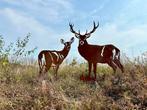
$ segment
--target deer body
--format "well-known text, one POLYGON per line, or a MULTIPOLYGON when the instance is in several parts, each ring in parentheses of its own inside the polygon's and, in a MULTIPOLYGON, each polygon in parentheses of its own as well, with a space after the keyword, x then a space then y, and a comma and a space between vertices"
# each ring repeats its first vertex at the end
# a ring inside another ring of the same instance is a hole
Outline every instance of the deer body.
POLYGON ((58 51, 44 50, 39 53, 38 58, 39 60, 43 60, 46 62, 43 62, 47 65, 49 64, 47 63, 52 63, 54 65, 60 65, 66 57, 69 51, 64 52, 64 48, 62 51, 58 51))
POLYGON ((86 39, 90 37, 92 32, 93 33, 96 30, 99 25, 100 24, 96 25, 95 26, 95 21, 94 24, 93 30, 88 33, 87 32, 83 35, 80 34, 80 30, 78 34, 75 30, 74 32, 73 26, 75 25, 69 24, 70 28, 70 31, 75 34, 75 37, 79 39, 79 43, 78 50, 80 54, 84 59, 88 61, 89 67, 89 73, 88 78, 91 79, 90 76, 92 66, 93 66, 93 70, 94 74, 95 75, 94 80, 96 79, 96 73, 97 63, 107 63, 114 71, 115 72, 118 66, 120 68, 123 73, 124 71, 123 65, 120 62, 120 50, 118 48, 111 44, 105 45, 94 45, 88 44, 87 40, 86 39))
POLYGON ((119 49, 112 45, 113 44, 105 45, 101 45, 103 46, 97 45, 91 45, 87 43, 83 43, 85 44, 81 46, 81 45, 78 46, 78 50, 81 56, 87 60, 87 61, 97 63, 107 63, 108 60, 114 58, 115 54, 118 55, 119 53, 119 49), (112 52, 114 51, 117 53, 112 52))
POLYGON ((67 42, 64 42, 63 38, 62 40, 61 38, 61 43, 65 45, 64 46, 63 50, 59 51, 53 50, 43 50, 39 53, 38 58, 39 70, 40 68, 39 73, 40 73, 39 76, 43 73, 45 73, 49 70, 51 66, 54 66, 55 68, 55 74, 57 78, 57 72, 61 63, 62 63, 68 54, 70 50, 71 46, 71 44, 74 40, 74 38, 71 38, 71 41, 67 42))

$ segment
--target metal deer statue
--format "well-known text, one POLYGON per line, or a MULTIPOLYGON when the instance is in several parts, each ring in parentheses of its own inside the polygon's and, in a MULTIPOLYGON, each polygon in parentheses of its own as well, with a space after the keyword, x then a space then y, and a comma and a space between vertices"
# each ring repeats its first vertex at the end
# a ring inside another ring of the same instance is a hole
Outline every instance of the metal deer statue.
POLYGON ((75 37, 79 39, 79 43, 78 50, 81 56, 88 61, 89 69, 89 73, 87 77, 82 76, 82 78, 85 78, 87 80, 96 80, 96 73, 97 63, 107 63, 114 71, 115 73, 118 66, 120 68, 123 73, 124 71, 124 70, 123 66, 120 61, 120 50, 118 48, 111 44, 107 45, 92 45, 87 42, 87 38, 89 38, 94 31, 98 28, 99 24, 98 22, 97 26, 94 21, 93 23, 93 29, 89 32, 88 33, 86 29, 86 33, 84 35, 80 34, 80 30, 79 32, 77 32, 73 29, 74 25, 70 23, 69 22, 70 30, 71 32, 75 34, 75 37), (94 77, 92 77, 90 76, 92 65, 93 67, 94 77))
POLYGON ((40 68, 39 72, 39 76, 43 75, 42 74, 42 73, 46 73, 50 68, 53 64, 55 68, 55 75, 57 78, 57 72, 59 68, 60 64, 61 64, 68 54, 70 50, 71 46, 72 42, 73 44, 74 38, 73 36, 70 41, 66 42, 62 39, 61 38, 61 43, 65 45, 64 46, 63 50, 59 51, 53 50, 43 50, 39 53, 38 58, 39 70, 40 68))

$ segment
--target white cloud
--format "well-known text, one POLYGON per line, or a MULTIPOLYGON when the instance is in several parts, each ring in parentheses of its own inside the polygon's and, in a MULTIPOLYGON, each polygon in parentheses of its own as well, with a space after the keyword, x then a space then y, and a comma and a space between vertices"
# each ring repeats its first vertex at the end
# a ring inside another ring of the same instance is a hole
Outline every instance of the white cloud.
POLYGON ((31 47, 38 46, 42 48, 47 48, 49 44, 51 48, 52 46, 52 44, 57 41, 54 40, 56 35, 52 28, 46 26, 41 24, 41 23, 32 17, 30 16, 25 15, 25 14, 20 12, 13 9, 7 8, 0 10, 0 16, 5 18, 6 19, 0 23, 2 24, 2 22, 5 24, 7 24, 8 21, 10 23, 7 25, 7 29, 9 30, 3 30, 6 31, 11 30, 11 35, 5 36, 3 37, 8 37, 13 36, 13 39, 15 39, 19 36, 23 37, 28 33, 30 32, 31 33, 33 38, 31 38, 31 47))
POLYGON ((40 50, 45 49, 49 49, 53 50, 55 49, 59 50, 63 48, 63 46, 60 42, 60 38, 66 39, 64 40, 67 41, 71 38, 69 34, 70 33, 63 32, 60 36, 57 31, 51 26, 45 25, 41 22, 40 22, 32 16, 27 14, 27 13, 14 9, 10 8, 2 8, 4 9, 0 9, 0 15, 2 19, 4 20, 0 21, 1 26, 0 27, 1 31, 0 31, 2 34, 5 33, 7 34, 4 37, 4 38, 7 37, 6 39, 11 42, 15 41, 17 37, 24 37, 29 31, 32 35, 32 37, 30 41, 30 46, 28 47, 32 48, 36 46, 39 47, 37 54, 40 50), (5 26, 7 30, 4 30, 4 28, 5 26))
POLYGON ((48 33, 47 30, 48 27, 43 26, 43 25, 33 18, 33 17, 25 15, 25 14, 15 10, 8 8, 4 8, 6 9, 1 10, 3 14, 4 15, 8 18, 17 30, 20 31, 25 30, 23 31, 28 30, 30 31, 33 32, 35 31, 36 33, 37 31, 43 33, 48 33))
POLYGON ((64 20, 64 19, 68 17, 65 15, 71 14, 73 11, 73 7, 71 3, 70 4, 70 0, 12 0, 14 1, 6 0, 1 0, 4 2, 13 6, 18 8, 17 10, 24 11, 26 14, 31 15, 39 19, 52 23, 56 22, 60 22, 64 20))

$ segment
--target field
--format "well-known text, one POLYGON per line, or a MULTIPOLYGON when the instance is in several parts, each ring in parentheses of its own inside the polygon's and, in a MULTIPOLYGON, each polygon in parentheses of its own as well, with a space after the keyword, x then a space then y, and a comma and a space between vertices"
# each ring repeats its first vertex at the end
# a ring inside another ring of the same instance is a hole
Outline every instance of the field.
POLYGON ((7 63, 1 62, 0 65, 0 110, 146 110, 147 108, 147 63, 146 59, 140 58, 139 57, 131 62, 127 57, 123 62, 125 69, 125 73, 121 73, 119 70, 114 74, 110 67, 98 65, 97 70, 97 81, 93 81, 85 82, 79 80, 80 74, 87 74, 88 70, 87 69, 87 63, 73 63, 67 64, 69 63, 64 62, 60 68, 58 74, 58 79, 56 80, 53 73, 55 72, 51 69, 48 74, 44 80, 39 80, 37 76, 38 76, 38 69, 37 62, 31 64, 7 63))

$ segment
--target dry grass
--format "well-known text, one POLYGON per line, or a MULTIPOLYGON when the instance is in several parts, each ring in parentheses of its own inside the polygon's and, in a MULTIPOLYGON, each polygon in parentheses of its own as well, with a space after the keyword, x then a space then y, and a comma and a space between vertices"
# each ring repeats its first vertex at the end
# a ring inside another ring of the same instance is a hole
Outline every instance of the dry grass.
POLYGON ((21 65, 17 64, 8 64, 6 65, 0 64, 0 109, 3 110, 134 110, 147 110, 147 65, 144 63, 140 64, 140 63, 136 64, 133 62, 127 62, 124 64, 125 68, 125 73, 122 74, 119 70, 115 75, 110 68, 103 66, 98 66, 97 77, 97 81, 93 82, 84 82, 79 80, 79 76, 82 74, 87 74, 87 69, 86 64, 78 64, 74 66, 69 65, 65 65, 60 68, 58 73, 58 80, 54 80, 53 70, 50 70, 47 77, 43 82, 38 80, 37 77, 38 73, 38 69, 34 66, 21 65))

